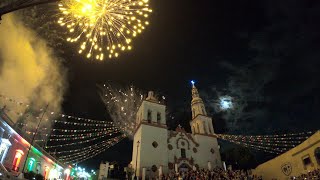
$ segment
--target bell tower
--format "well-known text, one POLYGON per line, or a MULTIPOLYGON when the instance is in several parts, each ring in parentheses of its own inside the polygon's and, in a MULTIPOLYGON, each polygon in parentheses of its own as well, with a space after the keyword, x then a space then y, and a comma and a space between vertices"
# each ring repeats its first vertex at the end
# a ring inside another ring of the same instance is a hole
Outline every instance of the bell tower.
POLYGON ((143 101, 137 112, 136 117, 136 124, 137 124, 133 139, 132 166, 135 171, 135 175, 141 177, 144 168, 150 172, 152 167, 154 168, 166 170, 168 163, 168 149, 167 145, 168 133, 166 123, 166 118, 165 114, 166 110, 166 106, 156 97, 152 91, 149 91, 147 97, 143 101))
POLYGON ((193 81, 191 81, 192 85, 192 98, 191 105, 192 119, 190 123, 190 124, 192 131, 193 134, 214 134, 214 131, 212 123, 212 118, 207 116, 207 114, 204 103, 199 94, 197 89, 194 84, 196 83, 193 81))

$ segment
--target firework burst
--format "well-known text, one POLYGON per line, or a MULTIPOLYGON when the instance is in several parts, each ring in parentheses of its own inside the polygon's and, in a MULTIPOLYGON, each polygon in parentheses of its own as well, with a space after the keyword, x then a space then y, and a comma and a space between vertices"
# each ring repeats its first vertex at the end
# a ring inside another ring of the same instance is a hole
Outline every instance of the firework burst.
POLYGON ((110 85, 104 85, 102 89, 101 97, 106 106, 109 113, 111 117, 114 122, 114 125, 118 127, 124 134, 131 138, 132 138, 134 131, 136 127, 136 115, 137 111, 143 100, 143 96, 141 91, 137 89, 132 86, 128 88, 121 90, 114 88, 110 85))
POLYGON ((148 0, 64 0, 59 4, 59 8, 62 13, 62 17, 59 18, 58 23, 62 26, 66 26, 71 36, 66 39, 71 43, 81 41, 80 44, 79 53, 84 55, 88 58, 95 58, 102 61, 107 53, 109 58, 118 57, 120 52, 127 51, 132 49, 132 39, 142 32, 149 23, 147 20, 152 11, 149 7, 148 0))

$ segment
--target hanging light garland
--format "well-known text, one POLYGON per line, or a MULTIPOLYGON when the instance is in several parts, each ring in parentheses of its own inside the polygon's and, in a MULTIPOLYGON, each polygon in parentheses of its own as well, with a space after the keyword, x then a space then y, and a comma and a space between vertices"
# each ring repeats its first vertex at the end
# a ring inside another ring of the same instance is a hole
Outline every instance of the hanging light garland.
POLYGON ((71 137, 65 138, 67 137, 61 138, 50 138, 49 141, 68 141, 81 140, 90 138, 95 137, 99 137, 99 136, 104 134, 108 134, 112 135, 111 134, 119 133, 122 131, 117 130, 115 131, 108 132, 92 133, 92 135, 90 135, 90 134, 86 136, 75 137, 71 137))
POLYGON ((293 133, 284 134, 266 135, 237 135, 217 134, 217 138, 218 138, 231 142, 248 147, 250 147, 256 149, 266 150, 271 152, 282 153, 287 151, 301 143, 309 137, 310 136, 306 136, 309 135, 313 133, 312 131, 307 131, 309 132, 293 133))
POLYGON ((51 134, 50 138, 55 139, 57 137, 79 137, 91 135, 98 135, 106 133, 103 131, 99 132, 91 132, 87 133, 73 134, 51 134))
POLYGON ((59 159, 64 161, 68 160, 77 159, 77 158, 87 154, 89 154, 93 152, 106 147, 108 148, 112 143, 117 141, 118 140, 120 136, 117 136, 117 137, 110 139, 109 139, 107 143, 102 144, 98 146, 95 146, 85 151, 73 153, 68 155, 60 156, 59 159))
POLYGON ((82 144, 94 141, 98 139, 105 138, 103 137, 111 136, 117 133, 111 133, 109 134, 108 134, 101 136, 86 140, 82 141, 75 142, 63 144, 57 145, 46 146, 47 150, 49 148, 62 147, 76 145, 82 144))
POLYGON ((268 153, 275 154, 279 154, 282 152, 278 152, 276 149, 276 151, 272 148, 267 148, 260 146, 256 146, 245 143, 240 142, 231 140, 225 140, 239 145, 240 145, 245 147, 254 149, 260 151, 261 151, 268 153))
POLYGON ((111 123, 107 124, 95 123, 91 123, 75 122, 70 122, 66 121, 54 120, 55 123, 58 123, 67 125, 82 126, 92 126, 99 127, 97 126, 102 127, 109 127, 114 125, 111 123))
POLYGON ((91 131, 96 132, 100 131, 115 130, 119 130, 116 128, 107 128, 91 129, 55 129, 55 128, 51 130, 54 132, 56 131, 61 132, 67 132, 71 133, 82 132, 93 132, 91 131))
POLYGON ((106 144, 110 141, 109 140, 105 140, 103 141, 102 141, 98 143, 82 148, 78 149, 67 150, 55 152, 51 152, 49 153, 54 155, 57 154, 65 154, 77 152, 82 151, 80 152, 85 151, 93 147, 98 146, 105 144, 106 144))
MULTIPOLYGON (((66 161, 67 164, 74 163, 72 164, 77 163, 79 163, 86 160, 96 156, 101 153, 105 151, 107 148, 106 148, 90 154, 89 156, 88 154, 85 156, 83 156, 79 158, 75 159, 71 161, 66 161)), ((120 136, 119 139, 118 139, 108 147, 109 148, 113 146, 118 143, 126 137, 127 136, 123 134, 123 135, 120 136)))

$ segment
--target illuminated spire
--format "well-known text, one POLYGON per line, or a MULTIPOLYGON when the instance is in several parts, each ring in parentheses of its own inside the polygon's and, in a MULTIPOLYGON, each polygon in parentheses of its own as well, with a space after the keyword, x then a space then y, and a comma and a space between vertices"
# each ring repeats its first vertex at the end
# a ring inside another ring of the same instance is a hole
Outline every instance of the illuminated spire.
POLYGON ((195 81, 191 81, 192 85, 192 97, 191 106, 192 114, 192 118, 194 118, 198 115, 205 115, 205 116, 207 115, 204 105, 203 101, 200 97, 197 89, 194 84, 195 84, 195 81))

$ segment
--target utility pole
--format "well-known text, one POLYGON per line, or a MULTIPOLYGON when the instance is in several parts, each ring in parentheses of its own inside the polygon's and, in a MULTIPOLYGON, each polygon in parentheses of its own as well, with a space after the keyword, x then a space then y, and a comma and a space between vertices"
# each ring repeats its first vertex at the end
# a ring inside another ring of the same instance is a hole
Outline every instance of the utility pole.
POLYGON ((36 135, 41 123, 44 116, 46 112, 49 105, 48 103, 44 110, 38 124, 34 135, 33 136, 32 140, 31 140, 29 148, 27 153, 26 158, 24 162, 24 164, 22 170, 22 175, 24 172, 25 166, 28 160, 28 157, 34 141, 36 135))

